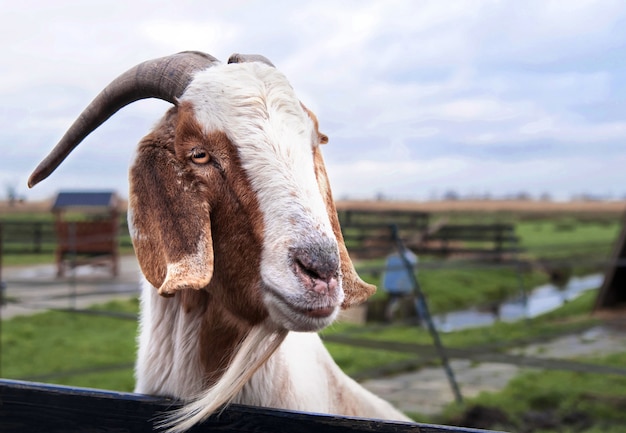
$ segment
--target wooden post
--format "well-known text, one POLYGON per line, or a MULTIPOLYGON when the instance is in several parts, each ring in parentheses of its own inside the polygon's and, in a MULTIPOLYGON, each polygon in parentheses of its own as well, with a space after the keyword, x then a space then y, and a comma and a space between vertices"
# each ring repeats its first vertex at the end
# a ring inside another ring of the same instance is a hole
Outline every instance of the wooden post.
POLYGON ((42 247, 42 223, 37 221, 34 225, 34 253, 38 254, 41 253, 42 247))
POLYGON ((404 245, 398 235, 396 224, 391 226, 392 237, 396 244, 397 250, 411 280, 417 300, 416 305, 419 313, 426 323, 442 363, 449 382, 457 403, 461 404, 463 401, 462 395, 457 383, 446 352, 430 314, 427 302, 416 277, 412 266, 406 254, 404 245))

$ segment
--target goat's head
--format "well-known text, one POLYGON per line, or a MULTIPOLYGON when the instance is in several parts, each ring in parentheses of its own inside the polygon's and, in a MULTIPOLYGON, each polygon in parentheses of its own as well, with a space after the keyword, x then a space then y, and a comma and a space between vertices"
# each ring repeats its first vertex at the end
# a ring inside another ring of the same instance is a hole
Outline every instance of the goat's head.
POLYGON ((29 181, 30 187, 48 176, 87 135, 122 107, 140 99, 155 97, 175 104, 156 129, 142 140, 130 175, 129 218, 136 253, 145 278, 166 297, 188 290, 206 290, 232 312, 254 324, 268 318, 280 327, 300 331, 316 330, 330 324, 340 308, 360 303, 376 290, 357 276, 344 245, 319 145, 327 142, 327 137, 319 132, 315 116, 301 104, 285 78, 264 57, 233 55, 227 64, 221 64, 211 56, 195 52, 186 52, 140 64, 123 74, 106 87, 83 112, 48 156, 33 173, 29 181), (230 287, 220 291, 214 287, 230 287))

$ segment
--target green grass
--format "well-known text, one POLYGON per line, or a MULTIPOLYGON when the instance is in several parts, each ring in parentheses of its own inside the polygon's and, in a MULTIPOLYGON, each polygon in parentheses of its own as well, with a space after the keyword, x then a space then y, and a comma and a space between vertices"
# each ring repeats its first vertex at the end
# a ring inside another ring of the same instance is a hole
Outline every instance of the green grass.
MULTIPOLYGON (((80 374, 69 374, 74 371, 99 369, 121 364, 133 365, 135 357, 135 341, 137 330, 136 321, 103 316, 51 311, 30 316, 17 317, 2 322, 2 374, 4 378, 21 379, 39 379, 67 385, 95 387, 125 391, 132 391, 133 384, 132 368, 102 373, 80 374)), ((138 304, 136 300, 125 302, 116 301, 96 308, 100 310, 126 312, 137 312, 138 304)))
MULTIPOLYGON (((499 346, 504 350, 512 345, 532 341, 536 339, 553 337, 586 329, 598 323, 597 319, 592 318, 589 314, 597 293, 596 291, 590 291, 552 312, 533 319, 517 322, 500 322, 488 327, 472 328, 439 335, 445 347, 470 348, 482 346, 499 346)), ((432 337, 426 329, 420 327, 392 325, 388 326, 363 326, 341 323, 332 326, 323 331, 321 335, 350 334, 366 339, 428 345, 432 345, 432 337)), ((350 374, 357 374, 365 370, 391 363, 412 358, 410 355, 377 350, 356 348, 334 343, 325 343, 338 364, 350 374)))
MULTIPOLYGON (((477 263, 457 262, 449 262, 443 263, 443 267, 436 267, 441 263, 426 258, 420 262, 424 266, 418 267, 417 278, 421 288, 428 300, 430 310, 434 314, 442 313, 472 307, 478 307, 485 306, 495 300, 504 300, 520 295, 522 289, 528 290, 548 281, 548 275, 539 269, 527 270, 520 273, 512 266, 501 266, 477 263)), ((370 268, 383 269, 385 260, 378 260, 358 264, 357 269, 363 278, 368 282, 376 285, 378 289, 373 301, 387 299, 382 282, 382 274, 375 275, 367 272, 370 268)))
MULTIPOLYGON (((451 260, 443 262, 427 257, 420 257, 417 276, 421 287, 427 297, 431 311, 434 314, 472 307, 486 306, 495 300, 503 300, 520 294, 522 289, 529 290, 550 280, 544 268, 538 264, 520 272, 512 266, 498 266, 480 262, 472 263, 451 260)), ((622 226, 617 220, 580 220, 564 217, 556 220, 517 220, 516 230, 521 239, 521 245, 525 250, 521 258, 536 263, 547 260, 573 261, 570 271, 574 275, 582 275, 595 272, 604 272, 604 263, 608 258, 622 226)), ((386 295, 382 289, 382 276, 380 270, 384 269, 384 259, 363 261, 357 264, 357 268, 365 280, 380 287, 373 300, 385 299, 386 295), (367 271, 373 268, 378 272, 367 271)), ((476 222, 475 219, 463 222, 476 222)))
MULTIPOLYGON (((540 430, 545 433, 550 432, 574 431, 588 433, 606 431, 622 432, 626 423, 626 377, 622 376, 560 371, 535 371, 522 374, 516 377, 500 392, 485 392, 477 397, 465 401, 463 406, 450 405, 442 415, 431 421, 448 424, 454 424, 458 421, 461 411, 473 406, 496 408, 508 414, 511 422, 499 427, 515 431, 524 427, 524 416, 530 413, 550 413, 559 420, 575 414, 580 418, 582 413, 594 425, 583 430, 575 429, 540 430)), ((609 366, 622 367, 626 364, 626 351, 599 358, 586 359, 587 361, 609 366)))
POLYGON ((580 258, 606 258, 610 253, 621 228, 621 221, 580 221, 570 218, 562 218, 558 220, 548 220, 520 221, 516 226, 516 232, 521 239, 521 246, 526 249, 528 256, 535 258, 553 259, 580 258))
MULTIPOLYGON (((132 366, 135 358, 136 321, 96 315, 74 314, 62 312, 47 312, 30 316, 13 318, 2 322, 2 377, 132 392, 134 385, 132 366)), ((538 407, 547 407, 566 413, 574 408, 590 413, 596 418, 624 421, 623 398, 626 393, 626 380, 614 377, 549 371, 528 373, 517 378, 502 392, 481 395, 475 399, 467 400, 465 407, 478 404, 506 409, 517 427, 524 413, 538 407)), ((515 323, 499 323, 491 327, 467 330, 442 334, 442 340, 447 347, 474 347, 500 345, 502 350, 513 344, 585 329, 597 323, 588 314, 596 292, 588 292, 556 311, 532 320, 515 323)), ((340 366, 349 374, 357 375, 369 369, 415 358, 414 355, 370 349, 363 349, 327 342, 327 347, 340 366)), ((353 334, 362 338, 432 345, 432 340, 427 331, 414 326, 361 326, 339 322, 327 329, 324 334, 353 334)), ((138 309, 137 299, 94 306, 93 311, 114 312, 135 314, 138 309)), ((450 424, 459 417, 461 408, 450 406, 441 418, 429 418, 415 414, 420 421, 450 424)), ((626 354, 616 354, 601 360, 608 365, 622 366, 626 364, 626 354)))
POLYGON ((5 266, 19 266, 36 265, 49 263, 53 263, 55 259, 54 252, 46 252, 48 253, 36 254, 4 254, 2 264, 5 266))
MULTIPOLYGON (((95 374, 84 374, 79 371, 109 367, 113 365, 130 364, 134 362, 137 327, 136 321, 96 315, 75 314, 63 312, 47 312, 34 315, 14 318, 2 322, 2 373, 4 377, 16 379, 51 376, 49 380, 55 383, 128 391, 133 389, 132 369, 128 368, 117 371, 95 374), (76 370, 81 374, 69 374, 76 370)), ((593 301, 593 293, 587 293, 556 312, 526 322, 514 323, 499 323, 491 327, 466 330, 442 334, 442 341, 448 347, 473 347, 489 344, 501 344, 504 348, 507 342, 533 339, 582 329, 596 323, 587 313, 593 301)), ((431 345, 433 341, 427 331, 416 326, 361 326, 343 323, 338 323, 325 330, 324 335, 355 333, 363 338, 431 345)), ((340 366, 351 375, 393 362, 410 359, 412 355, 351 347, 328 342, 327 347, 340 366)), ((110 311, 136 314, 139 303, 134 299, 127 301, 117 301, 94 307, 94 311, 110 311)))
POLYGON ((545 283, 547 279, 545 274, 536 271, 519 275, 514 268, 482 268, 477 262, 475 268, 422 269, 418 273, 418 280, 428 300, 430 309, 434 314, 466 308, 473 306, 482 306, 494 300, 503 300, 520 294, 521 290, 520 279, 525 288, 530 288, 545 283))

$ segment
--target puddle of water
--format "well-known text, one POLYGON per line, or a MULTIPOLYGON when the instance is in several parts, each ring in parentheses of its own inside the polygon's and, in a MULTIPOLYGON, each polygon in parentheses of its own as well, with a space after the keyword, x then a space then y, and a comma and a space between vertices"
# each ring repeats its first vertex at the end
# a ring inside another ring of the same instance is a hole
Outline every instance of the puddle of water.
MULTIPOLYGON (((548 284, 537 287, 528 293, 526 303, 521 297, 507 301, 500 306, 500 321, 512 322, 527 318, 532 318, 556 309, 560 307, 566 302, 576 298, 586 291, 599 288, 602 284, 604 278, 603 274, 594 274, 589 276, 579 277, 572 277, 564 290, 560 291, 556 286, 548 284)), ((493 313, 476 309, 468 309, 434 316, 433 320, 437 329, 443 332, 447 332, 469 328, 491 325, 497 321, 493 313)))

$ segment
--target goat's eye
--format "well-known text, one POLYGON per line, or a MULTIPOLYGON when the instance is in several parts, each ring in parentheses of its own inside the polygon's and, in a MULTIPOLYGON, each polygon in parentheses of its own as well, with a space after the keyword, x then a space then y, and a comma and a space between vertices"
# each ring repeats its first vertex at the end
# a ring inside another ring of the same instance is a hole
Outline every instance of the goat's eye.
POLYGON ((210 161, 210 157, 209 155, 205 150, 201 149, 193 149, 191 153, 191 159, 194 163, 199 164, 206 164, 210 161))

